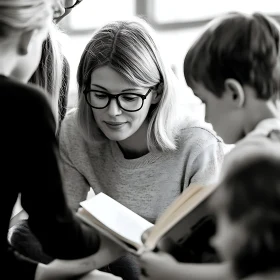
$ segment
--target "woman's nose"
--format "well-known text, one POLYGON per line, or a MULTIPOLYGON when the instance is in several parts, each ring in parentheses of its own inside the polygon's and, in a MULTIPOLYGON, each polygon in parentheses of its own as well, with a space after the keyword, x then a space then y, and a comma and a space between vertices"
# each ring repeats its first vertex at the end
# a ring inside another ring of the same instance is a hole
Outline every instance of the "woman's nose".
POLYGON ((108 107, 108 114, 111 116, 116 116, 121 114, 122 112, 122 111, 117 102, 116 99, 111 99, 110 103, 108 107))

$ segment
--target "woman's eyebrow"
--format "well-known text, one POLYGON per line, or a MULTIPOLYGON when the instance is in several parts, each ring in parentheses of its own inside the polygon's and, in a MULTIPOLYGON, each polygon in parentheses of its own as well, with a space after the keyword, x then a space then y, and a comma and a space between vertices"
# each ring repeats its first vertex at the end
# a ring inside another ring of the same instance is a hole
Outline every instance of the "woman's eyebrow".
MULTIPOLYGON (((127 88, 129 89, 125 89, 120 92, 129 92, 141 89, 139 88, 127 88)), ((104 87, 97 84, 90 84, 93 86, 97 87, 106 91, 109 92, 109 90, 104 87)))
POLYGON ((128 88, 130 89, 125 89, 120 92, 127 92, 131 91, 140 90, 140 88, 128 88))
POLYGON ((96 84, 90 84, 92 85, 102 89, 108 92, 109 92, 106 88, 96 84))

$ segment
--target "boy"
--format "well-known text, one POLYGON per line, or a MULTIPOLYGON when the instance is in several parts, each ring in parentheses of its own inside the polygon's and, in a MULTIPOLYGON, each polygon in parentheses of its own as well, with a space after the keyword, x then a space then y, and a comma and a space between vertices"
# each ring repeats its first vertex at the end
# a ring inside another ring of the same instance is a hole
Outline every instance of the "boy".
MULTIPOLYGON (((229 13, 212 21, 204 32, 192 46, 185 57, 184 66, 184 73, 187 84, 198 98, 204 103, 206 108, 205 117, 207 121, 211 122, 215 131, 228 144, 237 144, 230 154, 238 149, 245 142, 253 145, 255 141, 265 143, 271 141, 280 141, 280 125, 278 101, 280 87, 279 26, 274 20, 260 13, 249 15, 238 13, 229 13)), ((143 254, 140 261, 144 274, 143 279, 171 279, 208 280, 231 279, 231 267, 229 263, 215 264, 180 264, 166 254, 155 254, 147 252, 143 254)), ((230 166, 230 155, 225 158, 224 166, 230 166)))

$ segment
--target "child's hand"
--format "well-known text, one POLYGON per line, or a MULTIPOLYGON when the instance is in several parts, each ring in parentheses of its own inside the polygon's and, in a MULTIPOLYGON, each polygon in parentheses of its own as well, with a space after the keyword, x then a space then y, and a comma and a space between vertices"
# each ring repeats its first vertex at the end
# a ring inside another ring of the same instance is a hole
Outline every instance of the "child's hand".
POLYGON ((176 279, 176 268, 177 264, 178 264, 176 260, 168 254, 160 252, 158 253, 148 252, 144 252, 140 257, 141 276, 141 280, 145 280, 149 279, 154 280, 167 280, 176 279))

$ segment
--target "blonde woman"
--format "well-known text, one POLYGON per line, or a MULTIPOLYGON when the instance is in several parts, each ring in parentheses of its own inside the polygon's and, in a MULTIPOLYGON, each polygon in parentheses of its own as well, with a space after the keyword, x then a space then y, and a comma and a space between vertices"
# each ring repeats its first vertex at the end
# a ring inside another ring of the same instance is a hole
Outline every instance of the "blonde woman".
POLYGON ((119 257, 120 250, 78 221, 67 206, 63 191, 62 181, 57 156, 58 152, 55 134, 55 121, 48 101, 44 93, 39 88, 25 84, 37 67, 41 57, 42 45, 47 36, 57 2, 48 0, 0 0, 0 95, 2 107, 0 112, 1 124, 1 159, 5 164, 1 170, 1 183, 4 193, 1 205, 4 227, 1 231, 1 246, 2 272, 8 279, 65 279, 83 274, 95 268, 101 260, 94 255, 98 251, 102 253, 102 248, 112 246, 112 254, 109 258, 114 258, 116 252, 119 257), (21 196, 21 202, 24 209, 29 215, 28 223, 32 232, 36 235, 46 252, 53 257, 66 260, 56 260, 47 266, 33 262, 18 253, 7 241, 7 233, 12 210, 19 193, 21 196), (12 73, 17 73, 18 79, 11 78, 12 73), (78 258, 84 259, 74 260, 78 258))
MULTIPOLYGON (((178 86, 178 82, 170 69, 164 62, 156 44, 152 30, 144 20, 138 20, 110 22, 95 33, 82 54, 77 75, 79 90, 79 107, 68 114, 62 123, 60 134, 60 146, 65 178, 65 189, 72 209, 77 210, 81 201, 87 198, 88 191, 92 188, 95 193, 104 192, 130 209, 153 223, 172 201, 186 188, 192 184, 201 184, 207 186, 216 180, 223 158, 223 143, 206 124, 191 118, 181 104, 184 94, 178 86)), ((125 279, 138 279, 138 268, 132 264, 128 265, 118 263, 115 267, 116 273, 125 279)), ((111 271, 115 268, 111 266, 111 271)))

